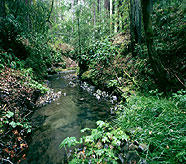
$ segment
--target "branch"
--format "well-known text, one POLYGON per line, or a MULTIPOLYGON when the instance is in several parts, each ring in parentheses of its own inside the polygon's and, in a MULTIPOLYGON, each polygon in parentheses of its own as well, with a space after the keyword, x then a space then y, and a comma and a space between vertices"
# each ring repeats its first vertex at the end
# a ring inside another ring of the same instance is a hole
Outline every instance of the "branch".
POLYGON ((51 9, 48 15, 48 20, 47 18, 46 22, 50 22, 49 19, 50 21, 51 14, 53 9, 54 1, 55 0, 52 0, 51 9))
POLYGON ((134 79, 135 78, 132 78, 123 68, 123 71, 128 78, 138 87, 138 85, 134 79))
POLYGON ((50 22, 50 19, 53 8, 54 4, 54 0, 52 0, 51 9, 48 15, 48 18, 45 20, 46 21, 41 24, 41 30, 42 28, 44 24, 44 23, 49 22, 50 22))
POLYGON ((13 164, 10 160, 2 158, 1 160, 6 162, 10 162, 8 163, 13 164))
POLYGON ((186 86, 180 79, 176 74, 174 74, 178 81, 185 87, 186 87, 186 86))

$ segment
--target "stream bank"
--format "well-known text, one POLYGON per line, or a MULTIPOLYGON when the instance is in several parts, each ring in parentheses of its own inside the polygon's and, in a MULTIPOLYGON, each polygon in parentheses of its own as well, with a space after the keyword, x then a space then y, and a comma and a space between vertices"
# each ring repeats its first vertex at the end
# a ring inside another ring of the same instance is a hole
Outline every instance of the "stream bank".
POLYGON ((26 153, 29 146, 28 143, 28 139, 32 131, 31 116, 38 107, 43 106, 47 104, 53 100, 59 98, 60 94, 48 89, 48 88, 35 81, 28 75, 24 75, 22 71, 18 70, 10 69, 12 68, 5 67, 0 74, 0 133, 0 163, 6 164, 13 163, 20 163, 21 161, 26 159, 26 153), (48 94, 43 94, 46 93, 48 94))
POLYGON ((0 114, 0 163, 10 163, 15 162, 19 159, 24 159, 26 150, 27 150, 28 146, 26 139, 30 135, 31 131, 31 125, 29 121, 30 116, 36 108, 36 102, 41 93, 39 90, 33 88, 28 85, 30 81, 30 77, 26 77, 22 75, 20 71, 14 70, 10 68, 5 68, 0 75, 0 109, 1 107, 0 114))

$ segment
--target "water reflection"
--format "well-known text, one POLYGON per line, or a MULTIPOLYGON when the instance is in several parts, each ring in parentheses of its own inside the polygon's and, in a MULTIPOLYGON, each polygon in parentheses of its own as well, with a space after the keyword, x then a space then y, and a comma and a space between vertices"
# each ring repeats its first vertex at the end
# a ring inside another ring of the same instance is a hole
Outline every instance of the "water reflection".
POLYGON ((87 127, 91 128, 95 128, 95 121, 102 119, 107 118, 108 113, 108 109, 110 105, 108 102, 101 102, 84 90, 78 85, 74 87, 68 86, 69 80, 64 78, 59 75, 55 75, 50 78, 50 84, 52 88, 56 91, 60 91, 67 94, 63 94, 60 98, 54 102, 36 111, 33 116, 32 119, 35 125, 39 125, 39 128, 34 132, 27 156, 27 163, 32 164, 54 164, 63 163, 64 155, 64 150, 59 150, 59 145, 63 139, 69 136, 76 136, 78 139, 81 135, 80 130, 87 127))

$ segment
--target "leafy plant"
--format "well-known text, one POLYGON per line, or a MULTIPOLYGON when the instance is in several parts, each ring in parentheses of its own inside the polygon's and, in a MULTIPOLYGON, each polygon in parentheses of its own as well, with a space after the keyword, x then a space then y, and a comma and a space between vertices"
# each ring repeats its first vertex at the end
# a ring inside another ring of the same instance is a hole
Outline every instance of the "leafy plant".
POLYGON ((28 85, 29 85, 29 87, 42 91, 40 92, 43 94, 47 93, 48 90, 49 92, 49 88, 46 87, 38 82, 34 80, 31 80, 28 85))
POLYGON ((23 84, 27 86, 33 88, 37 90, 41 90, 39 91, 43 94, 47 92, 48 90, 49 92, 49 88, 45 87, 42 83, 40 83, 33 79, 35 78, 34 73, 32 68, 27 68, 29 69, 21 69, 21 73, 23 77, 24 76, 27 80, 28 81, 22 81, 23 84))
POLYGON ((177 106, 184 109, 186 108, 186 90, 182 90, 184 89, 181 90, 176 93, 173 93, 173 96, 172 96, 175 102, 176 102, 176 106, 177 106))
POLYGON ((75 149, 73 157, 73 159, 69 159, 69 163, 75 163, 73 162, 80 163, 90 163, 88 162, 95 163, 104 163, 104 162, 108 163, 117 164, 118 156, 117 157, 117 152, 121 149, 120 146, 123 142, 125 142, 130 138, 120 129, 122 128, 114 128, 108 123, 101 121, 97 121, 97 127, 96 129, 92 129, 86 128, 80 131, 83 132, 83 133, 87 131, 88 131, 92 134, 84 136, 79 140, 81 141, 77 141, 75 137, 68 137, 60 144, 60 148, 64 147, 67 151, 66 146, 71 147, 79 144, 83 144, 83 151, 78 151, 78 149, 75 149))
POLYGON ((7 124, 11 126, 13 129, 17 127, 17 126, 21 126, 23 128, 28 132, 26 133, 30 133, 32 128, 32 127, 29 122, 25 119, 23 119, 23 120, 19 122, 20 121, 16 122, 15 122, 13 118, 14 118, 14 113, 10 111, 7 111, 4 115, 2 123, 2 128, 3 126, 3 124, 7 124))

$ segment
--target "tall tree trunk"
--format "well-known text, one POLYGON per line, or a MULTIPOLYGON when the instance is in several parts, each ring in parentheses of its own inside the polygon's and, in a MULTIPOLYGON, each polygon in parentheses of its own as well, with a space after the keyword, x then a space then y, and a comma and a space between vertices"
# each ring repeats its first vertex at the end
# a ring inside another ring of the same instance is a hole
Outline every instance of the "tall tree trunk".
POLYGON ((151 14, 153 9, 152 4, 152 0, 141 0, 142 8, 143 17, 144 27, 146 42, 148 50, 149 59, 153 70, 155 74, 156 79, 160 86, 163 87, 166 85, 166 73, 164 69, 163 65, 155 49, 153 41, 153 34, 152 25, 151 14))
POLYGON ((113 5, 112 0, 110 0, 110 35, 112 33, 112 29, 113 17, 113 5))
POLYGON ((114 24, 114 32, 116 33, 117 32, 118 22, 119 19, 118 14, 118 4, 117 0, 114 0, 114 5, 113 3, 114 9, 114 17, 115 15, 114 24))
POLYGON ((110 8, 109 2, 110 4, 109 0, 104 0, 104 5, 105 9, 107 9, 109 12, 110 8))
POLYGON ((81 54, 81 40, 80 27, 80 20, 79 16, 77 22, 78 20, 77 24, 78 22, 78 40, 79 48, 79 52, 78 52, 80 56, 81 54))
POLYGON ((101 23, 101 2, 100 1, 102 0, 97 0, 97 16, 98 30, 98 36, 100 33, 101 27, 100 29, 101 23))
POLYGON ((96 3, 94 1, 93 6, 93 22, 95 28, 96 25, 96 3))
POLYGON ((108 0, 104 0, 104 7, 106 15, 105 20, 108 20, 109 16, 110 8, 110 1, 108 0))
POLYGON ((109 23, 108 25, 108 22, 110 9, 110 4, 109 0, 104 0, 103 9, 103 10, 105 14, 103 21, 103 24, 106 24, 108 28, 109 23))
MULTIPOLYGON (((71 4, 72 16, 72 24, 74 24, 74 13, 75 15, 74 6, 74 2, 75 4, 74 0, 71 0, 71 4)), ((73 26, 72 28, 72 33, 73 31, 73 26)))
POLYGON ((97 0, 97 9, 99 15, 100 12, 100 0, 97 0))
POLYGON ((28 10, 28 9, 30 6, 29 7, 30 3, 29 4, 30 0, 25 0, 25 5, 27 6, 26 19, 27 24, 27 28, 30 29, 30 16, 28 10))
POLYGON ((123 12, 121 8, 122 6, 122 0, 119 0, 118 5, 118 19, 119 17, 118 22, 118 26, 117 31, 120 32, 118 31, 122 30, 122 20, 123 12))
POLYGON ((3 18, 6 16, 5 5, 5 0, 0 0, 0 17, 4 17, 3 18))
POLYGON ((113 13, 112 20, 112 31, 115 32, 115 20, 116 22, 115 18, 116 12, 115 14, 116 8, 115 6, 116 2, 115 1, 117 0, 112 0, 112 15, 113 13))
POLYGON ((136 54, 134 52, 134 48, 136 43, 141 43, 141 5, 140 0, 130 0, 130 29, 131 41, 131 45, 132 55, 135 56, 136 54))
POLYGON ((136 38, 135 38, 138 43, 140 44, 141 42, 141 5, 140 0, 135 0, 136 7, 135 12, 136 10, 135 19, 136 24, 135 22, 136 26, 136 32, 137 30, 136 38))

